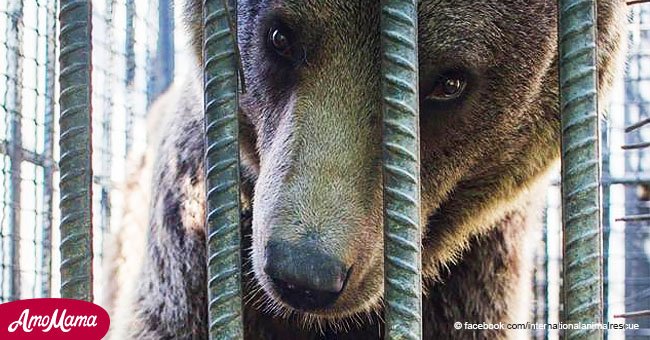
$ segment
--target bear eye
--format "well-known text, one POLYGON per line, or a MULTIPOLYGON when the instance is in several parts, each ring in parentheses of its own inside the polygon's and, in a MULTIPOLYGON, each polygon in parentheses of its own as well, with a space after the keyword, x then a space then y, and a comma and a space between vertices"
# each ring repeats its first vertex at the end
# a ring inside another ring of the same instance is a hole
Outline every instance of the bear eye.
POLYGON ((442 75, 435 81, 432 91, 427 95, 426 99, 441 102, 453 100, 459 98, 463 93, 466 87, 466 79, 461 73, 455 72, 450 72, 442 75))
POLYGON ((275 53, 284 58, 292 59, 293 55, 292 41, 291 40, 289 34, 286 29, 278 28, 280 27, 275 27, 270 30, 268 36, 268 43, 271 48, 275 53))

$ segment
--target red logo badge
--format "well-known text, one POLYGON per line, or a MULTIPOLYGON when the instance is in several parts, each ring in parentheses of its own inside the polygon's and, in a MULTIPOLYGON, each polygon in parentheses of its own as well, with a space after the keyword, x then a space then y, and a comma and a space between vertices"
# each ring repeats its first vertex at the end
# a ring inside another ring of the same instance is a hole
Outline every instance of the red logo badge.
POLYGON ((80 300, 44 298, 13 301, 9 303, 0 304, 0 339, 41 339, 45 340, 56 339, 86 339, 90 340, 101 339, 107 334, 110 324, 109 314, 101 307, 92 303, 80 300))

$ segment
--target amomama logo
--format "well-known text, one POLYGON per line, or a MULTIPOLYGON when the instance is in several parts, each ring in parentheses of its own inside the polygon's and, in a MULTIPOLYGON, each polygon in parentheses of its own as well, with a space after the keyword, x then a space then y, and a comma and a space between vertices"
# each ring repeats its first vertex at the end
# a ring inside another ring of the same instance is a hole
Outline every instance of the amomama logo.
POLYGON ((20 300, 0 305, 0 339, 41 339, 45 340, 66 339, 86 339, 90 340, 101 339, 106 335, 110 325, 110 320, 107 312, 99 306, 89 302, 79 300, 46 298, 47 299, 38 299, 20 300))

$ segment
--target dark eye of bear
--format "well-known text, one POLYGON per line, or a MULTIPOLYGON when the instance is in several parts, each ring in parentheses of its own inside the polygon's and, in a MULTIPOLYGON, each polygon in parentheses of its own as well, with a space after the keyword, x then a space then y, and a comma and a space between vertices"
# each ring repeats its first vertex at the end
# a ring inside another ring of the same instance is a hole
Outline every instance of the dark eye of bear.
POLYGON ((427 99, 440 102, 453 100, 459 98, 464 92, 467 83, 465 77, 461 73, 455 72, 449 72, 440 76, 436 81, 431 92, 427 95, 427 99))
POLYGON ((276 27, 269 30, 268 41, 270 46, 276 54, 284 58, 292 59, 293 55, 292 47, 292 43, 287 32, 281 28, 276 27))

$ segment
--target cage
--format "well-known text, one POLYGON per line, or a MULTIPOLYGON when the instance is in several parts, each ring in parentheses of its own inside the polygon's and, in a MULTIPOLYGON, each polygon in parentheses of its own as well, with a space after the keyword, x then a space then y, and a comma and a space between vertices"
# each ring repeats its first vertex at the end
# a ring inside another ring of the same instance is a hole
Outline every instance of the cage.
MULTIPOLYGON (((60 297, 61 234, 59 228, 62 218, 60 203, 61 161, 59 114, 61 85, 58 80, 63 72, 59 59, 62 53, 58 38, 63 30, 58 18, 62 8, 71 3, 58 0, 7 0, 0 3, 0 56, 0 136, 0 303, 36 297, 60 297)), ((147 110, 157 97, 167 89, 175 78, 185 74, 184 65, 190 57, 182 25, 176 25, 182 13, 170 0, 145 1, 133 0, 93 0, 92 5, 92 55, 88 62, 92 67, 90 98, 92 105, 92 178, 92 196, 87 209, 92 209, 92 249, 93 282, 89 282, 96 303, 103 305, 108 298, 103 290, 102 263, 105 238, 113 226, 120 224, 125 200, 120 189, 127 173, 128 155, 146 149, 145 123, 147 110)), ((650 112, 650 4, 631 4, 629 10, 627 66, 615 85, 607 119, 602 122, 602 189, 604 241, 603 291, 604 295, 603 320, 612 322, 633 321, 641 325, 639 330, 609 330, 605 336, 610 339, 650 338, 650 248, 650 167, 648 151, 650 112)), ((534 280, 530 285, 536 299, 530 314, 536 322, 547 324, 560 322, 564 306, 559 294, 563 284, 561 176, 558 169, 557 178, 548 192, 544 235, 537 252, 534 280)), ((556 339, 562 336, 560 330, 532 330, 531 336, 541 339, 556 339)))

